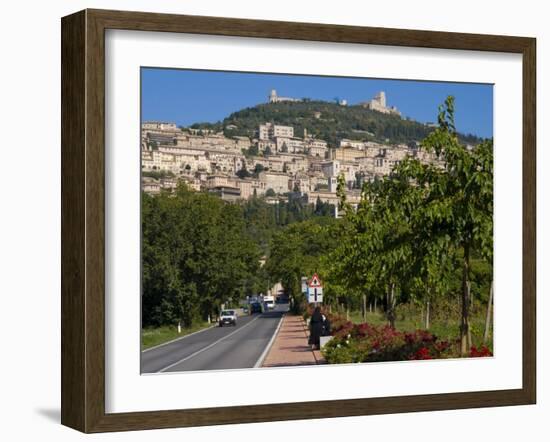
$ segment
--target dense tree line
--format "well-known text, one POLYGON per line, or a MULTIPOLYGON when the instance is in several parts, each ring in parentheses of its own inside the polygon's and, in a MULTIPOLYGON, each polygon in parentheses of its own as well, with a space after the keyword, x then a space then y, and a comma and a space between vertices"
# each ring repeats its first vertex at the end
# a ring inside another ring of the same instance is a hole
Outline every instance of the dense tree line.
POLYGON ((142 326, 173 325, 179 323, 187 327, 197 320, 204 320, 217 314, 222 304, 226 304, 231 300, 233 305, 246 296, 266 292, 270 284, 277 282, 278 275, 268 272, 261 264, 262 258, 269 254, 270 246, 287 226, 313 219, 331 219, 331 207, 323 203, 316 208, 297 194, 289 194, 287 200, 274 204, 268 204, 264 198, 254 197, 238 203, 228 203, 213 195, 189 190, 184 184, 180 184, 174 193, 165 192, 152 196, 142 192, 142 326))
POLYGON ((261 250, 248 233, 242 206, 224 203, 220 198, 203 193, 192 192, 182 185, 172 194, 164 193, 157 196, 142 195, 142 326, 174 324, 181 321, 183 325, 190 325, 197 319, 205 319, 210 315, 215 315, 221 304, 257 291, 264 286, 260 264, 261 250))

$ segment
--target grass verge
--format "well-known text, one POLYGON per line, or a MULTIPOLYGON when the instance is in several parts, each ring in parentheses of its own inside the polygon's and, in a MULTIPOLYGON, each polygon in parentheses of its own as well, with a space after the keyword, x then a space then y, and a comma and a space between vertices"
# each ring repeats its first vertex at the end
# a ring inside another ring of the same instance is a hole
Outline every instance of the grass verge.
POLYGON ((209 327, 213 324, 206 322, 202 322, 196 324, 191 327, 181 329, 181 333, 178 333, 177 326, 165 326, 154 328, 143 328, 141 331, 141 349, 144 350, 170 341, 209 327))

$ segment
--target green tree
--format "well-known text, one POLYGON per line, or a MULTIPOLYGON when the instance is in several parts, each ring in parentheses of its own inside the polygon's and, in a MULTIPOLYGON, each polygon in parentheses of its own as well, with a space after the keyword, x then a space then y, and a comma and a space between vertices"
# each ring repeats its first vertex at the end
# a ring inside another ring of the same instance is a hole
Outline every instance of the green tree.
MULTIPOLYGON (((397 166, 390 176, 364 185, 361 203, 356 213, 346 203, 343 178, 338 181, 339 208, 345 212, 348 232, 330 258, 331 266, 329 280, 341 280, 345 289, 351 293, 366 292, 384 295, 388 320, 393 326, 395 319, 395 305, 401 299, 414 295, 416 299, 427 303, 435 297, 450 295, 456 279, 457 255, 461 262, 461 352, 466 355, 471 345, 469 318, 471 299, 472 275, 471 260, 475 253, 492 268, 493 164, 492 141, 486 140, 470 151, 460 143, 454 127, 454 100, 449 96, 439 112, 439 127, 424 140, 422 146, 440 159, 437 164, 421 164, 417 159, 407 159, 397 166)), ((490 285, 486 278, 480 284, 486 287, 490 285)))
POLYGON ((300 284, 302 276, 310 276, 315 272, 321 272, 321 260, 335 245, 337 239, 332 233, 333 220, 326 223, 309 220, 307 221, 293 223, 278 231, 274 234, 270 245, 270 253, 265 266, 271 281, 281 281, 285 290, 294 300, 293 305, 298 307, 301 303, 302 297, 300 284))
POLYGON ((143 286, 142 320, 144 326, 173 324, 180 321, 189 326, 197 319, 214 315, 228 298, 239 299, 261 282, 260 261, 261 249, 246 229, 243 207, 235 204, 228 205, 216 196, 190 191, 182 183, 172 195, 162 193, 156 197, 143 194, 142 215, 142 252, 143 286))
POLYGON ((251 173, 247 170, 246 165, 244 162, 242 168, 238 171, 236 173, 237 176, 242 179, 247 178, 251 176, 251 173))
POLYGON ((258 156, 259 154, 258 144, 253 144, 247 149, 249 150, 245 150, 245 155, 248 156, 258 156))
POLYGON ((462 252, 461 337, 461 354, 467 354, 472 344, 469 318, 470 314, 471 293, 470 264, 472 254, 476 249, 483 258, 492 264, 493 244, 493 145, 492 140, 485 140, 470 151, 459 142, 454 123, 454 99, 450 96, 446 100, 444 105, 440 106, 438 119, 439 127, 424 140, 422 146, 440 157, 444 165, 444 173, 439 176, 430 187, 430 196, 433 202, 431 215, 433 227, 446 231, 456 247, 460 248, 462 252))
POLYGON ((321 197, 317 197, 317 201, 316 199, 314 214, 318 216, 334 216, 334 206, 327 202, 322 202, 320 198, 321 197))
POLYGON ((257 177, 259 174, 260 173, 265 170, 264 166, 262 164, 258 163, 255 165, 254 174, 257 177))
POLYGON ((394 176, 381 181, 367 184, 363 191, 363 200, 356 214, 341 198, 343 207, 354 229, 354 235, 349 236, 349 243, 345 245, 347 253, 341 256, 340 264, 351 265, 357 276, 349 282, 348 287, 355 295, 364 292, 383 299, 387 318, 390 326, 395 327, 396 307, 400 299, 400 295, 410 272, 413 252, 410 240, 411 232, 408 220, 408 207, 403 199, 403 193, 410 185, 394 176))

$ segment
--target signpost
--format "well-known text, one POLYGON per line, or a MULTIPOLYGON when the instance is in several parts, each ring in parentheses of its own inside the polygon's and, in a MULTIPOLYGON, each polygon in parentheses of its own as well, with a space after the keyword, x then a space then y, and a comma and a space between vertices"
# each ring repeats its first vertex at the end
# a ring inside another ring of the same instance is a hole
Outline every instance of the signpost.
POLYGON ((307 284, 307 293, 308 303, 312 303, 316 305, 323 302, 323 287, 318 275, 315 272, 314 274, 307 284))

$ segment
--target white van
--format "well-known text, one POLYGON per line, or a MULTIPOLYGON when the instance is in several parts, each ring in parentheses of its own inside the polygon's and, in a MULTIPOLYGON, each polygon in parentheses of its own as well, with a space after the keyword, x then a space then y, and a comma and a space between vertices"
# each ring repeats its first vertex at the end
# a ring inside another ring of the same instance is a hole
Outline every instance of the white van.
POLYGON ((271 310, 275 308, 275 301, 274 296, 270 295, 266 295, 268 296, 264 296, 264 302, 266 309, 271 310))

